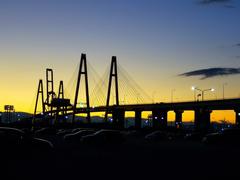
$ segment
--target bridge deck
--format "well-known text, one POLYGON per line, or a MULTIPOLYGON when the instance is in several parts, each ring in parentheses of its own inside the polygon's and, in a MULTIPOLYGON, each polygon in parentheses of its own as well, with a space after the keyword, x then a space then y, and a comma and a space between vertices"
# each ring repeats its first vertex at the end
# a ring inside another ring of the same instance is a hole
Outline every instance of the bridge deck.
MULTIPOLYGON (((91 107, 90 109, 84 108, 77 108, 76 111, 77 114, 81 113, 85 113, 89 111, 92 112, 105 112, 107 109, 110 113, 113 109, 117 109, 127 111, 151 111, 155 109, 160 110, 170 111, 173 110, 194 110, 204 108, 211 110, 231 110, 240 109, 240 98, 236 99, 232 99, 218 100, 198 101, 181 102, 167 103, 159 102, 161 103, 147 104, 132 104, 115 106, 115 105, 107 107, 105 106, 91 107)), ((72 107, 66 109, 66 110, 70 115, 72 113, 73 109, 72 107)), ((46 113, 52 112, 56 112, 56 110, 52 110, 54 111, 49 111, 46 113)))

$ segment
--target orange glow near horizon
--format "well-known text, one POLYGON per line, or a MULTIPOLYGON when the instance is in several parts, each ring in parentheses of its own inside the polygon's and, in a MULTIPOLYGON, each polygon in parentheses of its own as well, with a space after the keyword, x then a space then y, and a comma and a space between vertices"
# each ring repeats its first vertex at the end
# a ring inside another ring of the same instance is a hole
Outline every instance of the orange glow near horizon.
MULTIPOLYGON (((29 72, 30 65, 22 65, 18 67, 16 66, 9 70, 3 70, 2 73, 6 74, 6 77, 0 76, 1 85, 0 92, 0 111, 4 111, 4 105, 14 105, 16 112, 24 112, 33 113, 36 97, 38 81, 41 77, 45 82, 45 72, 42 65, 39 69, 35 64, 29 72), (8 73, 13 76, 8 77, 8 73)), ((140 75, 138 71, 134 78, 150 97, 151 95, 154 102, 171 102, 171 95, 170 90, 174 83, 175 90, 173 96, 173 102, 189 101, 193 101, 193 93, 190 88, 192 84, 192 82, 186 79, 182 79, 178 77, 173 77, 171 81, 166 81, 164 77, 159 76, 158 82, 164 82, 164 86, 157 84, 147 76, 142 75, 148 72, 141 73, 140 75), (159 91, 153 90, 154 89, 159 89, 159 91)), ((75 83, 70 81, 78 76, 73 70, 74 68, 76 71, 79 60, 75 60, 70 67, 70 64, 65 70, 62 66, 58 66, 54 70, 54 89, 57 90, 59 80, 64 80, 65 89, 70 93, 71 102, 73 102, 72 98, 74 95, 75 83), (70 83, 70 87, 66 87, 70 83)), ((234 123, 235 121, 235 113, 232 111, 213 111, 211 115, 211 121, 218 121, 225 120, 234 123)), ((236 92, 233 90, 238 88, 234 83, 236 81, 236 77, 229 79, 228 84, 225 88, 225 97, 228 98, 235 97, 236 92), (227 87, 232 85, 231 89, 227 87)), ((221 86, 216 89, 216 82, 214 86, 216 90, 214 93, 210 92, 205 94, 205 98, 211 100, 216 99, 220 99, 222 95, 221 86)), ((185 111, 183 114, 183 122, 194 121, 194 111, 185 111)), ((124 94, 120 94, 120 102, 130 102, 130 95, 124 94)), ((171 111, 168 114, 169 121, 175 121, 175 113, 171 111)), ((151 112, 143 112, 142 117, 146 119, 151 112)), ((126 113, 126 117, 134 117, 134 112, 126 113)), ((206 87, 206 84, 202 81, 198 81, 199 86, 206 87)), ((209 79, 208 83, 214 84, 214 80, 209 79)), ((106 65, 97 68, 104 69, 106 65)), ((90 83, 90 90, 94 84, 90 83)), ((45 83, 44 81, 44 92, 46 87, 45 83)), ((41 109, 40 103, 38 109, 41 109)), ((47 62, 43 65, 47 66, 47 62)), ((89 74, 91 80, 91 73, 90 75, 89 74)))
MULTIPOLYGON (((24 96, 19 96, 19 98, 17 98, 11 97, 11 91, 9 91, 9 99, 7 95, 2 98, 2 102, 3 101, 9 102, 5 104, 13 104, 15 108, 16 111, 18 112, 23 111, 21 112, 33 113, 33 111, 35 103, 35 98, 33 98, 31 99, 33 100, 27 99, 26 100, 24 96), (11 102, 15 102, 16 103, 11 103, 11 102), (27 105, 30 104, 32 105, 27 105)), ((220 122, 227 121, 225 122, 235 123, 235 112, 232 110, 218 110, 216 111, 212 111, 211 116, 211 121, 214 122, 220 122)), ((194 121, 194 111, 184 111, 183 116, 182 115, 183 122, 189 122, 194 121)), ((175 115, 174 111, 169 111, 168 114, 168 121, 174 121, 175 119, 175 115)), ((151 111, 145 111, 143 112, 142 113, 142 118, 148 118, 148 117, 151 113, 151 111)), ((135 112, 131 111, 132 112, 127 112, 125 113, 125 117, 133 117, 135 116, 135 112)), ((92 113, 99 116, 103 116, 103 113, 92 113)), ((0 109, 1 107, 0 111, 4 111, 4 106, 1 106, 0 109)), ((40 103, 38 109, 40 110, 41 108, 40 103)), ((27 96, 27 94, 24 95, 27 96)))
POLYGON ((214 110, 216 111, 212 111, 211 116, 211 121, 213 122, 217 121, 215 122, 224 122, 231 123, 235 123, 235 112, 232 110, 223 110, 225 111, 218 110, 214 110))

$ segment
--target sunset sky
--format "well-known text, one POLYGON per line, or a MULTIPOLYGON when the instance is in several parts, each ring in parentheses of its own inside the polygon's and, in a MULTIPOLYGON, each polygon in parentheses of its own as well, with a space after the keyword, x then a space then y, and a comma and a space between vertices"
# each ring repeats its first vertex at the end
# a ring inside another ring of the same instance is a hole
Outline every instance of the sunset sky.
MULTIPOLYGON (((118 62, 153 100, 155 102, 171 102, 171 92, 173 92, 173 101, 188 101, 193 100, 193 93, 190 87, 194 85, 202 89, 214 88, 215 92, 206 92, 205 99, 223 99, 223 84, 225 88, 225 98, 240 97, 240 68, 239 64, 240 58, 240 22, 240 1, 236 0, 100 0, 45 0, 41 1, 31 0, 0 0, 0 111, 4 111, 4 105, 11 104, 15 106, 16 111, 32 112, 35 101, 38 81, 41 78, 45 80, 45 68, 54 68, 55 90, 60 80, 64 80, 67 90, 71 85, 71 79, 75 74, 81 53, 86 53, 88 61, 98 74, 102 75, 110 64, 111 56, 117 56, 118 62)), ((220 118, 234 119, 232 115, 226 114, 220 118)))

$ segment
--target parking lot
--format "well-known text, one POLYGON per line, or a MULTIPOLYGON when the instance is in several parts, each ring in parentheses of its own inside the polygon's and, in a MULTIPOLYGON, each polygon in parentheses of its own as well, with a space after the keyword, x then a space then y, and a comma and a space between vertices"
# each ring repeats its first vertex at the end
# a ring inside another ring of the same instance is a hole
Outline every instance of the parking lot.
POLYGON ((82 142, 81 139, 68 142, 64 138, 68 133, 73 134, 84 129, 80 129, 73 133, 72 130, 65 134, 59 130, 52 132, 48 130, 44 132, 35 133, 35 138, 43 139, 52 143, 53 148, 39 148, 39 143, 36 148, 29 146, 18 148, 14 148, 1 152, 2 166, 2 174, 5 173, 9 178, 23 179, 80 179, 84 177, 93 178, 118 179, 119 178, 140 178, 144 177, 152 179, 155 177, 163 177, 174 178, 183 177, 186 179, 197 179, 223 177, 240 177, 237 163, 240 162, 239 152, 240 148, 237 146, 213 145, 205 144, 197 140, 188 140, 178 134, 177 136, 167 133, 163 133, 157 138, 148 139, 146 136, 153 133, 148 131, 126 131, 122 132, 124 140, 115 143, 104 141, 96 142, 98 140, 82 142))

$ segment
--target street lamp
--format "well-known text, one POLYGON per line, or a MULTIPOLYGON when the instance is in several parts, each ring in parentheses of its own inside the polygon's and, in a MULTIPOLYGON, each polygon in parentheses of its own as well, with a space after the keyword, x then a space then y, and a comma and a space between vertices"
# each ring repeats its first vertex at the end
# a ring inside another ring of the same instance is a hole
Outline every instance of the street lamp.
POLYGON ((200 98, 201 94, 198 94, 197 97, 197 101, 199 101, 199 96, 200 98))
POLYGON ((191 89, 194 93, 194 101, 196 101, 196 95, 195 86, 192 86, 191 89))
POLYGON ((193 86, 191 89, 195 91, 196 90, 200 91, 202 94, 201 93, 202 98, 202 102, 204 99, 204 92, 208 91, 212 91, 212 92, 216 90, 212 88, 206 89, 203 90, 193 86))

